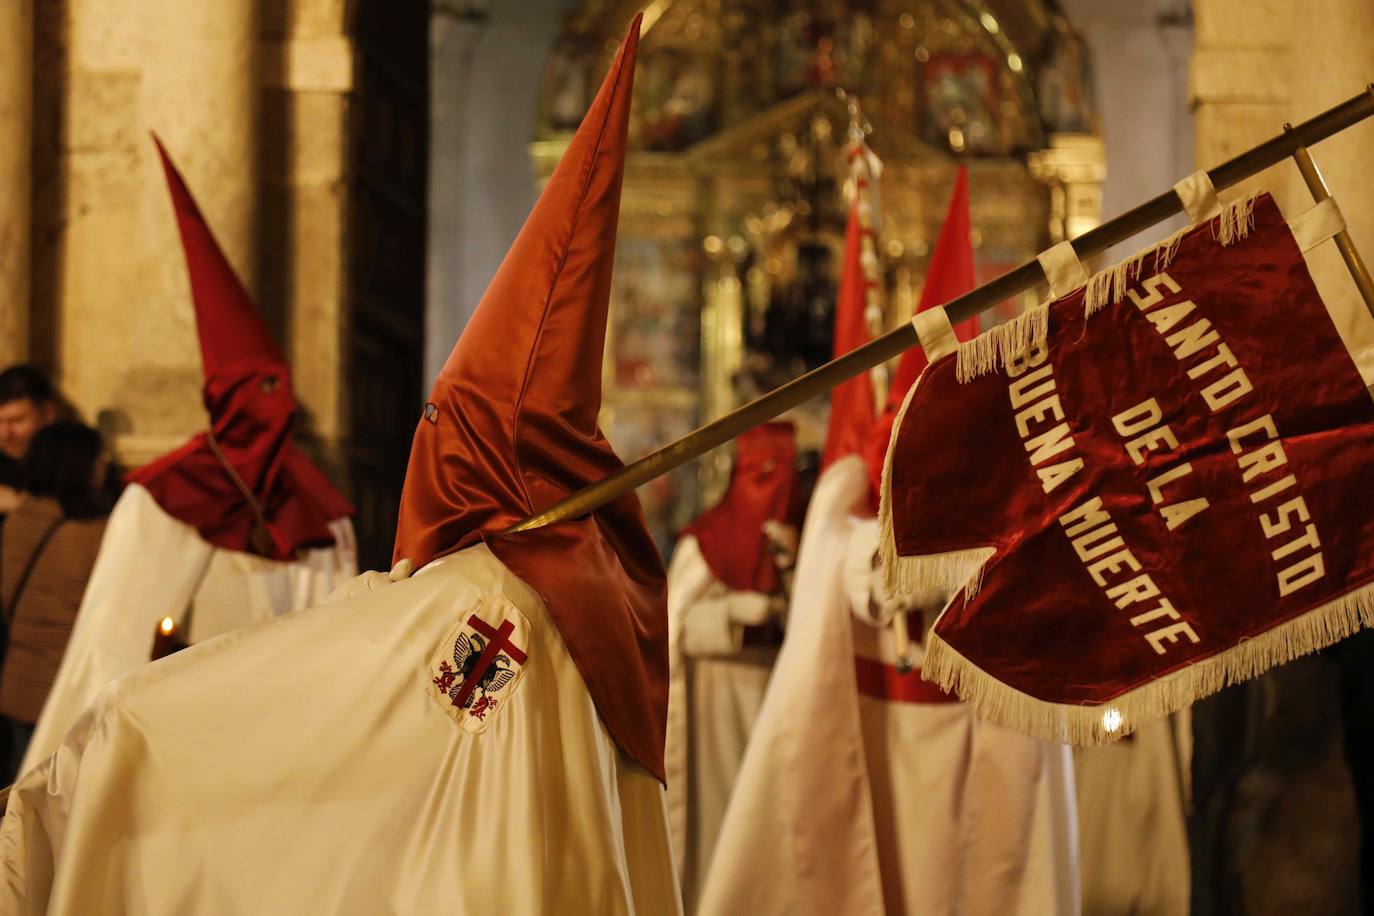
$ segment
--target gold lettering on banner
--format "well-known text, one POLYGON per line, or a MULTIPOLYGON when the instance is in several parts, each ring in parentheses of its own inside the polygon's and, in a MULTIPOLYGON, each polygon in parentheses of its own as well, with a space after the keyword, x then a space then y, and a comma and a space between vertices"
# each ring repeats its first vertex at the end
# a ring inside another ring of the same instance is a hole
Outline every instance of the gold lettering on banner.
MULTIPOLYGON (((1220 344, 1220 335, 1212 329, 1209 321, 1203 318, 1184 329, 1165 338, 1165 342, 1172 348, 1175 358, 1180 361, 1190 358, 1206 347, 1220 344)), ((1186 303, 1192 307, 1191 302, 1186 303)))
POLYGON ((1007 372, 1012 381, 1008 385, 1009 400, 1014 411, 1014 422, 1033 469, 1048 495, 1084 468, 1083 458, 1075 455, 1067 456, 1076 446, 1059 397, 1055 392, 1056 385, 1052 365, 1048 361, 1048 347, 1042 344, 1032 346, 1008 361, 1007 372))
POLYGON ((1175 305, 1156 309, 1146 313, 1146 317, 1160 334, 1164 334, 1170 331, 1196 308, 1193 302, 1186 300, 1175 305))
MULTIPOLYGON (((1272 414, 1257 417, 1227 418, 1226 439, 1265 538, 1279 596, 1286 597, 1326 576, 1321 537, 1294 474, 1284 472, 1290 462, 1272 414)), ((1200 643, 1200 636, 1181 610, 1169 599, 1129 545, 1100 496, 1088 496, 1057 519, 1089 577, 1156 655, 1164 655, 1179 646, 1200 643)), ((1237 356, 1192 299, 1164 305, 1165 297, 1183 293, 1181 285, 1163 271, 1125 294, 1160 336, 1211 413, 1239 410, 1254 387, 1237 356)), ((1073 436, 1072 419, 1057 388, 1047 341, 1041 341, 1008 358, 1005 365, 1014 426, 1045 494, 1051 493, 1086 467, 1073 436)), ((1152 465, 1144 475, 1145 491, 1169 533, 1193 522, 1211 507, 1208 498, 1195 492, 1203 483, 1189 460, 1167 460, 1182 447, 1158 399, 1150 397, 1115 413, 1110 420, 1134 466, 1152 465)))
MULTIPOLYGON (((1112 416, 1113 425, 1119 435, 1130 438, 1124 443, 1125 450, 1136 465, 1144 464, 1147 452, 1159 450, 1165 445, 1170 452, 1178 449, 1179 443, 1171 428, 1163 422, 1163 411, 1156 399, 1150 398, 1112 416)), ((1186 499, 1178 503, 1163 504, 1163 487, 1193 473, 1191 464, 1184 462, 1155 475, 1147 483, 1147 491, 1169 530, 1175 530, 1208 508, 1211 503, 1204 497, 1186 499)))
MULTIPOLYGON (((1164 306, 1166 295, 1183 293, 1182 287, 1164 272, 1142 282, 1143 293, 1130 289, 1126 296, 1141 311, 1180 362, 1192 361, 1185 370, 1189 379, 1202 384, 1198 393, 1212 414, 1237 406, 1254 388, 1238 358, 1206 317, 1194 316, 1199 307, 1190 299, 1164 306)), ((1280 598, 1322 579, 1325 573, 1320 536, 1315 523, 1310 523, 1306 501, 1298 494, 1270 513, 1261 509, 1259 521, 1276 569, 1275 578, 1280 598)), ((1295 475, 1281 473, 1289 464, 1277 426, 1270 413, 1237 423, 1225 433, 1246 487, 1257 486, 1249 495, 1251 503, 1259 508, 1296 487, 1295 475)), ((1134 463, 1141 465, 1146 452, 1164 445, 1176 450, 1178 441, 1163 420, 1156 400, 1151 399, 1114 417, 1114 422, 1134 463), (1151 429, 1140 429, 1138 424, 1116 422, 1134 417, 1152 418, 1151 429)), ((1191 467, 1186 462, 1155 475, 1147 483, 1147 490, 1170 532, 1185 524, 1209 507, 1206 498, 1200 497, 1162 505, 1164 488, 1191 473, 1191 467)))
POLYGON ((1200 317, 1187 326, 1175 331, 1180 322, 1198 309, 1196 303, 1190 300, 1160 307, 1167 292, 1171 294, 1181 293, 1183 288, 1166 273, 1161 273, 1144 281, 1142 285, 1149 293, 1144 296, 1133 290, 1128 290, 1127 296, 1163 338, 1177 361, 1183 362, 1205 353, 1206 357, 1186 369, 1189 378, 1198 381, 1220 369, 1229 368, 1233 370, 1218 378, 1208 380, 1200 392, 1210 411, 1216 412, 1230 405, 1252 391, 1253 387, 1243 369, 1238 366, 1236 358, 1207 318, 1200 317))
POLYGON ((1196 644, 1200 638, 1171 602, 1160 594, 1160 590, 1148 573, 1137 575, 1143 567, 1119 534, 1117 526, 1103 506, 1101 497, 1091 497, 1059 517, 1059 521, 1076 552, 1094 582, 1103 589, 1106 597, 1119 609, 1144 601, 1159 599, 1157 606, 1134 614, 1128 620, 1131 627, 1138 629, 1163 620, 1163 624, 1140 631, 1141 635, 1157 654, 1165 654, 1170 646, 1183 637, 1196 644))
POLYGON ((1278 566, 1275 577, 1279 595, 1283 597, 1324 578, 1325 570, 1320 538, 1316 525, 1310 522, 1310 513, 1305 498, 1300 494, 1289 498, 1267 512, 1270 501, 1296 487, 1296 477, 1290 473, 1280 477, 1276 473, 1287 467, 1288 459, 1281 442, 1276 423, 1270 413, 1228 429, 1226 436, 1247 485, 1254 481, 1262 485, 1249 495, 1252 504, 1261 507, 1258 520, 1266 541, 1279 543, 1271 548, 1271 557, 1278 566), (1297 537, 1289 535, 1297 526, 1302 526, 1297 537))

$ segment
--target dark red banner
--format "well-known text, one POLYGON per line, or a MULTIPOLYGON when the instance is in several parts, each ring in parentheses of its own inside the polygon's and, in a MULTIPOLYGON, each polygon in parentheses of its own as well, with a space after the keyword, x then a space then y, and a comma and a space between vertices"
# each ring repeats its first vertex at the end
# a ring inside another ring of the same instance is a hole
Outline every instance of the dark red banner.
POLYGON ((1048 336, 1011 353, 989 372, 961 383, 955 353, 930 366, 913 393, 893 441, 885 497, 895 577, 957 584, 995 550, 938 619, 924 665, 926 676, 973 703, 987 717, 1041 737, 1085 743, 1111 739, 1212 692, 1335 641, 1374 619, 1374 403, 1330 318, 1284 218, 1266 194, 1145 257, 1123 295, 1086 317, 1083 289, 1048 305, 1048 336))

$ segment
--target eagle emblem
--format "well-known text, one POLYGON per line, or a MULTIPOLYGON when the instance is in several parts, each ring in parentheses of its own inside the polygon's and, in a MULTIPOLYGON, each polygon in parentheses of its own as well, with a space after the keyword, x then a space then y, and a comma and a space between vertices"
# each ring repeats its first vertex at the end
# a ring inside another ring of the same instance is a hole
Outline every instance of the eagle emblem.
POLYGON ((528 623, 517 609, 503 603, 500 608, 484 608, 470 616, 449 633, 444 642, 431 679, 432 687, 448 713, 469 731, 480 733, 487 722, 513 690, 528 658, 528 623))

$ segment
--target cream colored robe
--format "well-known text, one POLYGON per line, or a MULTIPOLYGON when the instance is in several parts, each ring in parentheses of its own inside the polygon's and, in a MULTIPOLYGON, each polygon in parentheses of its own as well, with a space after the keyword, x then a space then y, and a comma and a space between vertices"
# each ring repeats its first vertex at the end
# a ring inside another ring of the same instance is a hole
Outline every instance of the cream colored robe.
POLYGON ((68 646, 20 771, 25 771, 53 753, 86 707, 111 681, 149 661, 156 626, 166 616, 181 623, 193 607, 188 637, 197 643, 237 628, 318 603, 357 572, 355 540, 351 523, 346 517, 330 524, 337 543, 333 547, 307 550, 299 560, 287 563, 213 547, 192 527, 168 515, 141 485, 128 485, 111 514, 68 646))
MULTIPOLYGON (((888 913, 912 914, 1056 914, 1070 916, 1079 913, 1079 853, 1073 758, 1070 748, 1028 738, 981 719, 966 704, 913 702, 861 695, 859 701, 888 913)), ((879 532, 877 519, 852 520, 846 571, 857 655, 895 667, 899 659, 890 628, 871 626, 870 597, 880 573, 855 581, 856 558, 872 568, 879 532)), ((919 668, 924 655, 920 644, 911 645, 911 661, 919 668)))
POLYGON ((765 623, 769 618, 770 600, 766 594, 730 590, 713 577, 695 537, 687 535, 678 542, 668 574, 671 669, 669 723, 666 757, 669 815, 675 860, 681 877, 687 913, 694 912, 697 893, 704 879, 735 780, 777 656, 777 649, 743 646, 744 625, 765 623))
POLYGON ((681 912, 670 854, 662 786, 615 747, 556 628, 539 597, 480 545, 432 563, 410 579, 230 634, 142 668, 117 681, 83 717, 56 755, 20 781, 0 831, 0 911, 11 916, 34 914, 313 914, 385 914, 630 916, 681 912), (453 656, 455 636, 476 615, 495 628, 510 622, 525 661, 482 722, 463 718, 435 683, 434 673, 453 656))
POLYGON ((1077 914, 1078 908, 1071 762, 1066 748, 1048 746, 987 725, 962 704, 904 704, 860 695, 855 674, 855 653, 892 663, 896 656, 882 634, 855 619, 854 604, 867 605, 868 593, 853 597, 845 575, 846 557, 856 536, 871 556, 876 540, 875 522, 853 516, 866 498, 868 479, 862 460, 852 456, 835 463, 820 478, 803 528, 787 636, 752 736, 701 896, 699 916, 876 916, 1077 914))
POLYGON ((1110 745, 1077 749, 1075 759, 1083 855, 1082 887, 1084 916, 1187 916, 1190 903, 1190 865, 1185 806, 1189 759, 1187 713, 1147 724, 1125 739, 1110 745))

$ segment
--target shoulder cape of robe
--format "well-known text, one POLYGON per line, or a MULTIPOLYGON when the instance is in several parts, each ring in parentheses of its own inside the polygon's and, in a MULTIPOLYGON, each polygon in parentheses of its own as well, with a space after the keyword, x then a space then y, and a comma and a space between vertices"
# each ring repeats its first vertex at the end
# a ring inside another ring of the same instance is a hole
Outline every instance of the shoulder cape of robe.
POLYGON ((319 602, 338 585, 357 574, 352 524, 346 517, 330 523, 335 546, 306 550, 296 562, 281 562, 212 546, 192 527, 166 513, 140 484, 128 485, 110 516, 64 657, 20 770, 26 771, 53 753, 86 707, 109 683, 149 661, 155 629, 164 616, 179 622, 190 641, 197 642, 319 602), (183 626, 187 611, 194 606, 188 634, 183 626))
POLYGON ((759 592, 731 590, 714 576, 693 534, 679 539, 668 572, 668 603, 670 654, 669 712, 665 762, 669 816, 674 854, 688 912, 693 910, 747 743, 764 696, 777 648, 744 646, 744 627, 738 620, 762 621, 768 617, 770 597, 759 592))
POLYGON ((229 634, 140 669, 117 683, 89 710, 56 755, 20 781, 0 831, 0 911, 9 914, 382 914, 568 914, 572 916, 656 916, 680 912, 660 783, 616 749, 542 601, 481 544, 433 562, 410 579, 229 634), (460 723, 434 675, 451 657, 464 623, 480 613, 488 622, 521 620, 519 677, 494 690, 500 699, 477 733, 460 723))
POLYGON ((964 704, 909 702, 877 698, 859 690, 855 656, 890 665, 895 657, 869 624, 856 622, 844 569, 852 541, 866 534, 870 552, 877 542, 875 521, 854 516, 867 506, 868 476, 862 460, 852 455, 835 463, 821 476, 803 529, 787 635, 752 736, 701 896, 700 916, 803 916, 838 913, 860 916, 917 916, 924 913, 1077 914, 1078 902, 1071 766, 1066 748, 1048 746, 980 722, 964 704))

